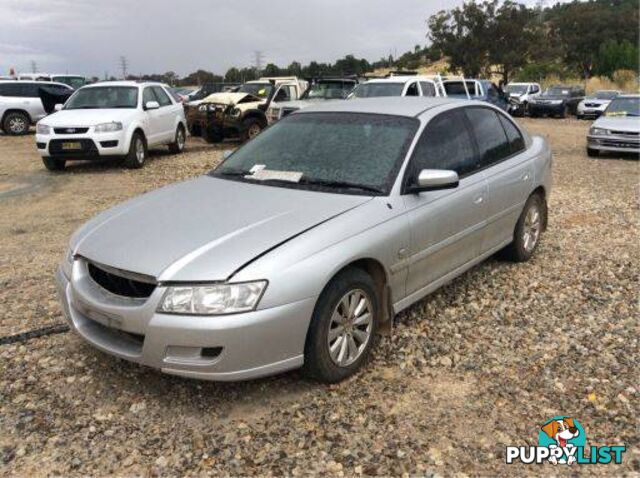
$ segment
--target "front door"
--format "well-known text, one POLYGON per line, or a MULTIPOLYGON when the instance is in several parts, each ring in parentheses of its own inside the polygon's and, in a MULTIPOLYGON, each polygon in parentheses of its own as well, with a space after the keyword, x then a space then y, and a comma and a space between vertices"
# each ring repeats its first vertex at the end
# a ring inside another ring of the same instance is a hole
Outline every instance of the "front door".
POLYGON ((422 169, 454 170, 460 175, 460 184, 455 188, 437 191, 427 191, 419 194, 409 193, 403 196, 411 227, 411 246, 407 254, 409 269, 407 284, 407 294, 416 293, 466 265, 480 254, 487 214, 487 184, 483 172, 479 171, 476 150, 462 110, 452 110, 439 114, 428 123, 414 151, 406 176, 406 184, 411 184, 422 169))

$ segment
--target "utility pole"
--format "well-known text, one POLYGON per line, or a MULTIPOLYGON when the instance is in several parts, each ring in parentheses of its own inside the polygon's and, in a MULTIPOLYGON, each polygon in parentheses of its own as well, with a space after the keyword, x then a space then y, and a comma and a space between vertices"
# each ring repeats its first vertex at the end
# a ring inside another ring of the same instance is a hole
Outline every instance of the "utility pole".
POLYGON ((35 60, 32 60, 31 63, 31 69, 34 74, 38 73, 38 68, 37 64, 35 60))
POLYGON ((544 20, 544 8, 545 0, 538 0, 537 3, 538 12, 539 18, 539 23, 541 23, 542 24, 544 20))
POLYGON ((256 75, 259 77, 261 73, 263 64, 264 57, 264 53, 261 51, 257 50, 255 51, 254 52, 254 66, 256 71, 256 75))
POLYGON ((128 66, 128 61, 126 57, 124 56, 120 56, 119 61, 123 79, 126 80, 127 76, 128 66))

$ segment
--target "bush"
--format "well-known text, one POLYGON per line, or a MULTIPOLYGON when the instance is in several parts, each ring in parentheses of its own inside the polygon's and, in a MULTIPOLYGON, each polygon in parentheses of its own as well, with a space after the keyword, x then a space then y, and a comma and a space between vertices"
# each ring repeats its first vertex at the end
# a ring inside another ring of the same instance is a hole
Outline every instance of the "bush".
POLYGON ((629 92, 639 92, 639 75, 637 71, 631 70, 620 69, 615 71, 612 75, 613 81, 619 89, 629 92))

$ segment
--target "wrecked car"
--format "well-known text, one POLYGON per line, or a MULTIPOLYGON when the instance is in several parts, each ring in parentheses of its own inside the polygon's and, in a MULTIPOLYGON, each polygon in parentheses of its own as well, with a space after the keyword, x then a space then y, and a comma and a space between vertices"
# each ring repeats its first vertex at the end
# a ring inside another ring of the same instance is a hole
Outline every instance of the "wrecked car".
POLYGON ((299 99, 306 89, 308 83, 295 77, 279 77, 277 78, 263 78, 245 83, 234 92, 227 92, 215 93, 207 97, 195 108, 189 108, 187 115, 187 121, 190 133, 195 136, 201 136, 211 143, 218 143, 227 138, 235 138, 245 141, 258 135, 268 124, 266 113, 268 106, 273 103, 285 102, 299 99))

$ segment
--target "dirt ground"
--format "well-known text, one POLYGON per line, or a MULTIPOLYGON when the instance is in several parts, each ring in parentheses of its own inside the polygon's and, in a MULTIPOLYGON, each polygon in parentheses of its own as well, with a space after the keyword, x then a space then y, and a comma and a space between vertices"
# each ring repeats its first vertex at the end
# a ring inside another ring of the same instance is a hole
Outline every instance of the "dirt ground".
MULTIPOLYGON (((306 475, 318 473, 341 476, 368 475, 434 474, 443 476, 576 474, 617 475, 640 473, 638 269, 640 265, 638 226, 639 161, 629 158, 587 159, 585 137, 589 124, 575 120, 522 120, 531 133, 547 136, 554 152, 554 190, 549 202, 549 228, 533 261, 516 265, 492 258, 399 315, 393 336, 383 337, 369 367, 351 380, 331 387, 306 380, 297 372, 245 383, 214 383, 175 378, 104 355, 68 332, 0 346, 0 475, 306 475), (557 414, 577 418, 587 432, 587 445, 627 445, 622 465, 505 465, 505 445, 536 445, 541 424, 557 414)), ((191 138, 186 153, 177 157, 158 150, 142 170, 129 170, 111 163, 76 163, 57 175, 45 170, 37 154, 33 137, 0 137, 0 337, 63 323, 52 276, 73 231, 95 214, 140 193, 209 171, 232 145, 212 146, 191 138)))

